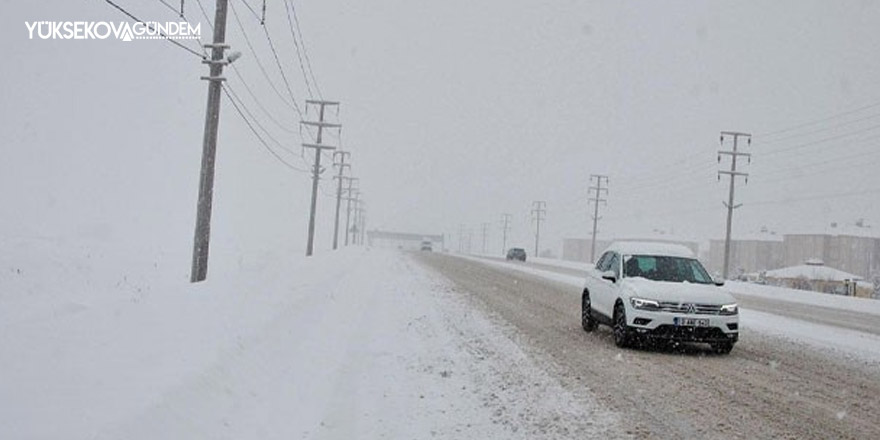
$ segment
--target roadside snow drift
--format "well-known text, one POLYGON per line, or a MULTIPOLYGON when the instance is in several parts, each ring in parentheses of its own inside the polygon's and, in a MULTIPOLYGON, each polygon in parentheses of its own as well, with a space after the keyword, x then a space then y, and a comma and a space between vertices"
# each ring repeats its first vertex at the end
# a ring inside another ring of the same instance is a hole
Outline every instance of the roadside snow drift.
POLYGON ((0 259, 0 438, 131 439, 186 438, 334 438, 605 438, 617 436, 617 416, 582 398, 574 398, 518 348, 499 326, 473 309, 440 278, 415 265, 406 255, 388 251, 349 249, 308 259, 266 259, 258 264, 240 264, 238 270, 213 271, 208 282, 197 285, 162 278, 158 265, 129 263, 115 255, 80 249, 63 251, 54 243, 27 243, 35 260, 25 262, 0 259), (126 274, 125 267, 142 269, 126 274))

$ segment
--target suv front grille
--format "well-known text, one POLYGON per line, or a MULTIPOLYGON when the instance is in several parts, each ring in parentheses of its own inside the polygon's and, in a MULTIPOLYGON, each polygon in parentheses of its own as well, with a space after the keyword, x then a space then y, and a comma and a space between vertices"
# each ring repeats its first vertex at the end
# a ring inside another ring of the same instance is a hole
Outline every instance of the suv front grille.
POLYGON ((682 313, 687 314, 689 313, 707 315, 720 315, 721 305, 683 303, 662 301, 659 303, 660 307, 660 311, 676 313, 682 313))

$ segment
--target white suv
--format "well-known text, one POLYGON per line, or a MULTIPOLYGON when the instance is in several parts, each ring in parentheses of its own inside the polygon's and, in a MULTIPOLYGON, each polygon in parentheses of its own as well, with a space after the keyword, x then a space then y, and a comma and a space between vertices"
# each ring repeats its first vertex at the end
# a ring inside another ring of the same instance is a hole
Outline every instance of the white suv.
POLYGON ((616 346, 626 347, 640 341, 656 342, 661 341, 706 342, 718 353, 729 353, 738 339, 738 308, 734 298, 719 287, 724 283, 714 281, 687 247, 663 243, 620 242, 613 244, 606 250, 593 268, 589 269, 582 295, 582 326, 585 331, 592 331, 600 323, 612 326, 616 346))

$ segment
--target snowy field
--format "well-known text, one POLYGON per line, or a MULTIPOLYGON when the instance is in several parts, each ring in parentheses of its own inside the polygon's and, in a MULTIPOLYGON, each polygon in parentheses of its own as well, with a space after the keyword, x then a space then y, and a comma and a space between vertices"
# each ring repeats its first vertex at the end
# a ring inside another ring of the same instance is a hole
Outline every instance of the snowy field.
POLYGON ((375 250, 351 249, 304 258, 267 258, 225 270, 212 270, 206 283, 191 285, 183 279, 167 276, 162 264, 91 247, 47 241, 4 242, 7 251, 0 259, 0 439, 317 438, 618 438, 620 418, 583 395, 573 396, 516 346, 502 326, 467 305, 445 280, 419 266, 403 253, 375 250))

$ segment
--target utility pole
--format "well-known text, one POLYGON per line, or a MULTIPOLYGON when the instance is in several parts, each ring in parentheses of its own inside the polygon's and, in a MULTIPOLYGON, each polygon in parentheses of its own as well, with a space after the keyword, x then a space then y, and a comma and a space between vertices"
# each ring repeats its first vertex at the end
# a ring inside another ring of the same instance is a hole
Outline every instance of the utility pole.
POLYGON ((319 121, 301 121, 301 124, 311 126, 317 127, 316 141, 314 144, 308 143, 303 143, 302 147, 315 149, 315 159, 313 171, 313 180, 308 233, 308 238, 306 256, 311 256, 313 252, 316 209, 318 186, 321 172, 323 171, 320 166, 322 150, 335 150, 335 147, 322 144, 322 136, 324 128, 341 128, 340 124, 324 122, 325 108, 328 106, 339 106, 338 102, 318 100, 307 100, 306 105, 315 105, 319 106, 319 121))
POLYGON ((355 211, 356 211, 356 224, 357 230, 355 234, 355 242, 360 245, 364 245, 365 231, 366 203, 362 200, 358 200, 355 211))
POLYGON ((594 203, 593 225, 591 247, 591 262, 595 262, 596 241, 597 231, 597 223, 600 218, 598 215, 599 202, 607 204, 607 199, 602 199, 601 196, 603 190, 607 196, 608 192, 608 175, 595 175, 595 174, 590 177, 591 184, 594 179, 596 180, 596 186, 589 187, 589 191, 595 191, 594 197, 589 199, 588 202, 594 203), (606 186, 605 188, 601 187, 604 180, 606 186))
POLYGON ((459 225, 458 242, 458 251, 461 255, 464 251, 464 247, 463 244, 465 224, 461 224, 459 225))
POLYGON ((346 157, 350 156, 350 153, 345 151, 334 151, 333 155, 334 165, 338 166, 339 174, 334 178, 338 179, 334 227, 333 246, 333 250, 336 250, 338 246, 338 239, 339 219, 342 195, 342 185, 344 169, 351 166, 351 165, 345 162, 346 157), (336 157, 339 157, 340 161, 336 162, 336 157))
POLYGON ((502 216, 503 243, 502 246, 502 255, 506 255, 507 249, 506 243, 507 239, 507 236, 510 224, 509 225, 511 218, 511 214, 505 212, 502 216))
POLYGON ((738 151, 738 140, 739 136, 746 137, 749 145, 751 144, 751 134, 738 132, 722 131, 719 139, 722 146, 725 136, 733 136, 733 150, 718 150, 718 161, 720 164, 722 155, 729 155, 731 158, 731 167, 729 171, 723 170, 718 170, 718 180, 720 181, 721 175, 725 174, 730 176, 728 202, 724 203, 727 208, 726 233, 723 269, 723 278, 727 280, 729 272, 730 248, 733 210, 741 206, 741 204, 734 205, 735 183, 735 177, 740 176, 745 177, 745 182, 748 183, 748 173, 737 172, 736 169, 738 156, 745 156, 750 164, 751 154, 738 151))
POLYGON ((545 220, 543 217, 546 213, 546 201, 533 201, 533 208, 531 211, 532 217, 536 224, 535 252, 534 256, 538 258, 539 249, 540 227, 541 221, 545 220))
POLYGON ((359 181, 359 178, 347 177, 343 177, 348 183, 346 191, 346 200, 347 204, 346 211, 345 246, 349 245, 350 220, 351 216, 351 203, 354 199, 353 196, 353 192, 358 190, 352 186, 354 182, 359 181))
POLYGON ((489 223, 482 223, 482 253, 485 255, 487 252, 487 235, 488 229, 490 225, 489 223))
POLYGON ((209 250, 210 234, 210 224, 212 209, 213 188, 217 135, 219 123, 220 102, 222 83, 225 79, 223 75, 223 68, 228 62, 224 57, 224 50, 229 47, 225 42, 225 38, 228 0, 217 0, 215 13, 213 43, 203 45, 212 49, 211 59, 201 61, 210 66, 210 73, 208 77, 200 77, 208 82, 208 91, 206 115, 203 138, 203 151, 202 155, 199 190, 191 275, 191 283, 200 282, 206 280, 209 250))
POLYGON ((354 217, 352 223, 352 231, 351 229, 352 237, 352 244, 357 246, 358 242, 359 224, 360 209, 360 205, 361 201, 360 198, 361 194, 359 191, 355 193, 354 202, 354 207, 353 209, 354 213, 354 217))

